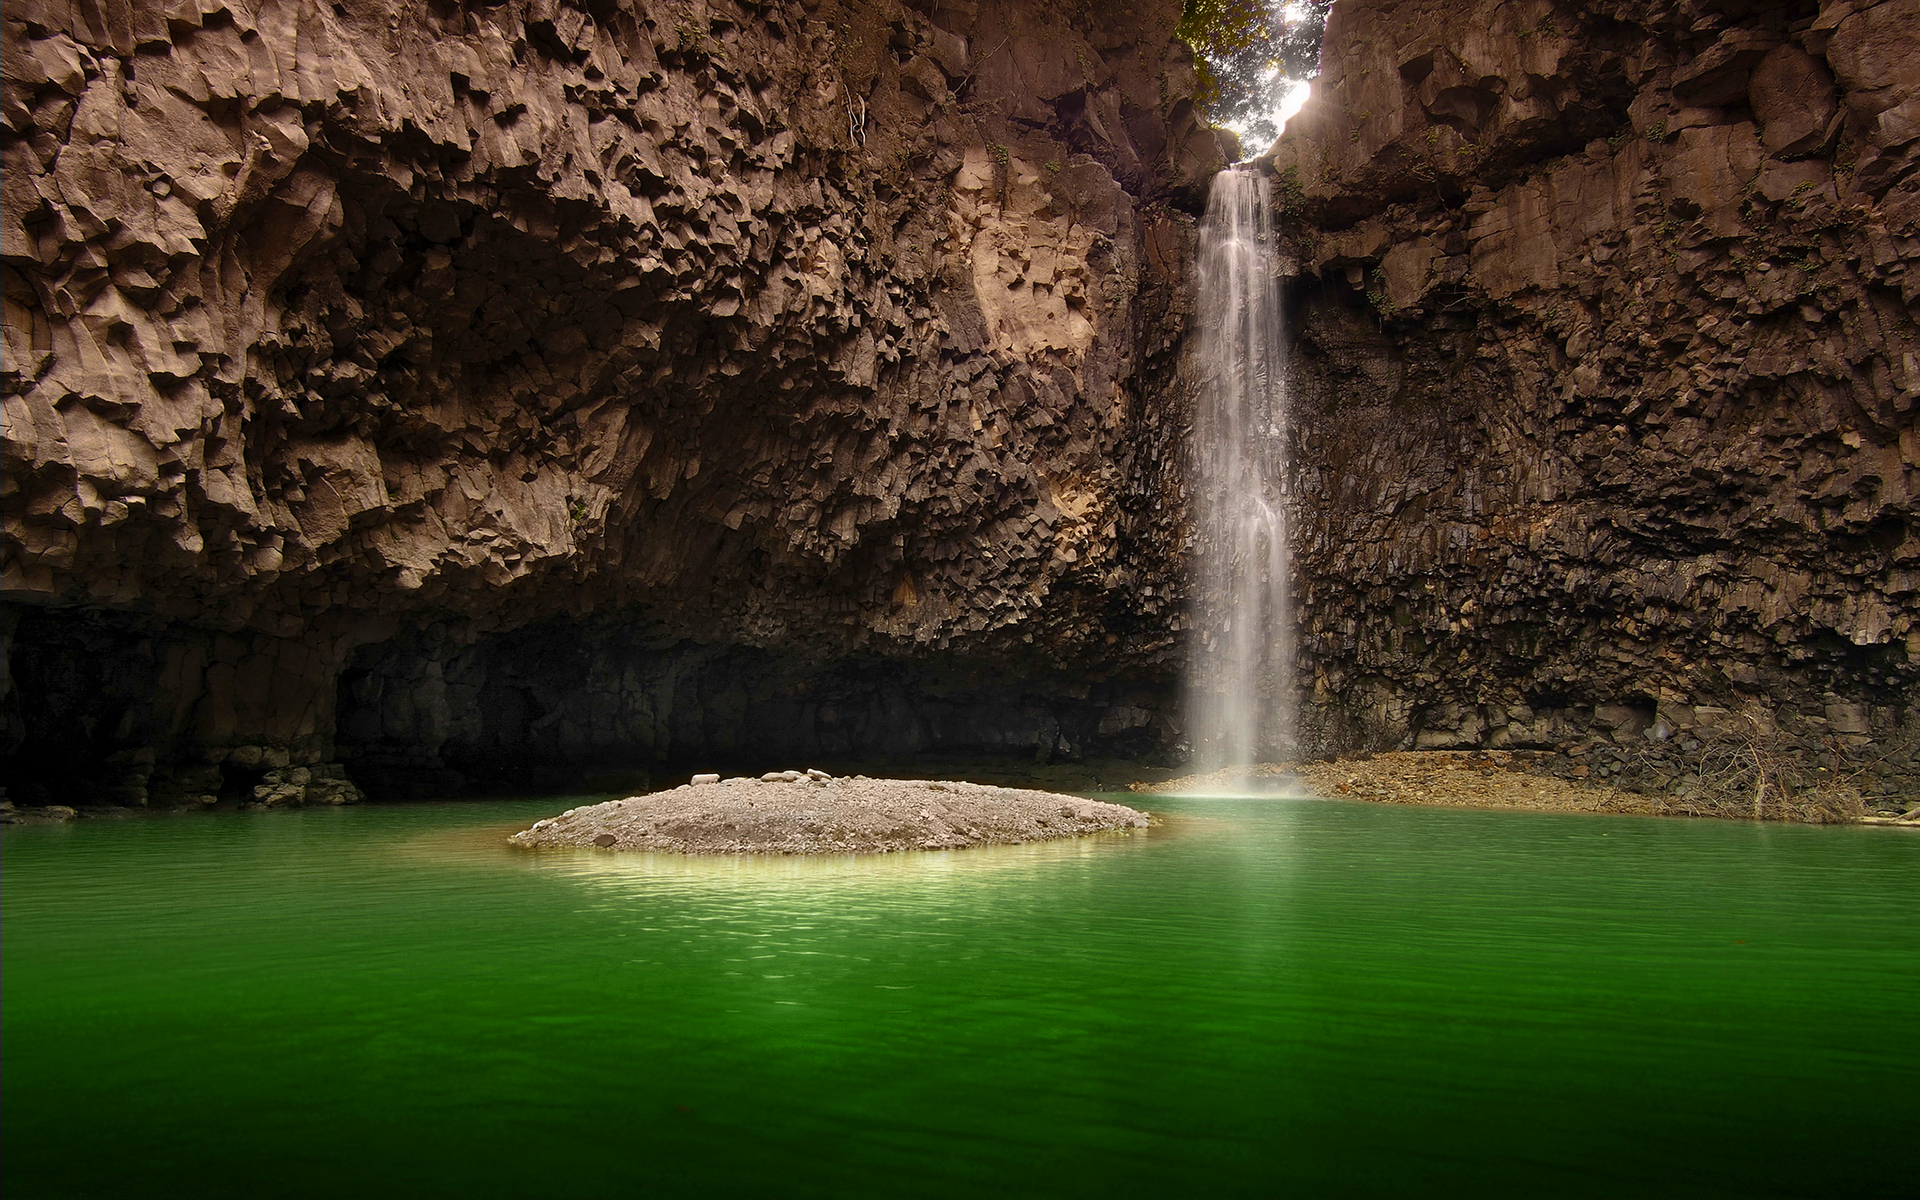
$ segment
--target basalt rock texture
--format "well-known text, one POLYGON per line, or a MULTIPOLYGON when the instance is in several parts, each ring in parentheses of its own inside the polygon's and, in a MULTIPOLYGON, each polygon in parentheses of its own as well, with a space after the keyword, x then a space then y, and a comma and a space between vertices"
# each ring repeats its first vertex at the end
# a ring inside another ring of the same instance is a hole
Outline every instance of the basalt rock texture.
MULTIPOLYGON (((16 777, 83 790, 335 800, 331 776, 292 776, 359 747, 430 770, 482 720, 479 708, 393 701, 392 690, 431 678, 512 697, 529 671, 562 692, 572 680, 496 639, 539 622, 549 645, 613 652, 615 679, 677 677, 734 647, 776 659, 801 689, 826 663, 899 663, 889 686, 912 693, 930 655, 977 661, 981 696, 1020 710, 1024 676, 1164 680, 1180 561, 1160 497, 1174 488, 1168 428, 1193 212, 1232 143, 1194 119, 1191 56, 1171 36, 1177 2, 1036 6, 1005 0, 507 0, 503 3, 25 0, 4 12, 5 579, 10 676, 3 741, 16 777)), ((662 753, 661 724, 677 722, 696 749, 725 689, 634 686, 619 715, 565 722, 561 742, 662 753)), ((982 738, 1055 744, 1059 717, 1018 711, 982 738)), ((538 712, 492 726, 532 737, 538 712)))
POLYGON ((1705 756, 1789 761, 1814 778, 1851 780, 1872 795, 1920 791, 1915 745, 1920 729, 1920 345, 1920 5, 1911 0, 1606 2, 1362 0, 1335 5, 1314 99, 1267 155, 1296 261, 1295 406, 1303 653, 1312 677, 1312 738, 1324 746, 1557 747, 1562 773, 1683 787, 1705 756))
POLYGON ((1066 669, 1009 671, 1006 664, 947 653, 909 662, 868 652, 825 661, 804 646, 776 648, 678 643, 622 620, 542 622, 457 647, 419 635, 362 647, 340 675, 337 741, 351 757, 356 777, 386 793, 430 794, 470 786, 491 790, 552 787, 589 771, 642 761, 747 765, 807 757, 831 762, 955 750, 1049 760, 1088 750, 1137 755, 1153 752, 1177 737, 1158 680, 1096 680, 1066 669))
MULTIPOLYGON (((1190 425, 1192 216, 1232 143, 1196 122, 1174 0, 1042 6, 1007 0, 505 0, 499 3, 27 0, 4 10, 4 464, 3 750, 16 800, 303 803, 352 798, 338 767, 437 788, 514 761, 1013 748, 1037 754, 1174 745, 1186 521, 1180 451, 1190 425)), ((1312 102, 1268 155, 1292 274, 1294 475, 1306 748, 1540 748, 1559 773, 1678 788, 1731 755, 1880 795, 1918 787, 1920 364, 1920 80, 1916 1, 1341 0, 1312 102)))

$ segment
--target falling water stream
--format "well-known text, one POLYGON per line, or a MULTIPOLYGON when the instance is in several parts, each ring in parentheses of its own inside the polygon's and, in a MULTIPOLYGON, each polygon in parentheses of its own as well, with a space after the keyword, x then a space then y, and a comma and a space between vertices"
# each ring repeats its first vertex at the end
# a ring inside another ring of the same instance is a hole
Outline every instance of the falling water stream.
POLYGON ((1285 334, 1273 249, 1273 220, 1265 174, 1236 166, 1215 176, 1202 230, 1198 281, 1200 388, 1193 455, 1197 534, 1189 704, 1196 757, 1202 770, 1239 766, 1286 754, 1293 735, 1292 632, 1287 585, 1289 554, 1283 470, 1287 412, 1283 360, 1285 334))

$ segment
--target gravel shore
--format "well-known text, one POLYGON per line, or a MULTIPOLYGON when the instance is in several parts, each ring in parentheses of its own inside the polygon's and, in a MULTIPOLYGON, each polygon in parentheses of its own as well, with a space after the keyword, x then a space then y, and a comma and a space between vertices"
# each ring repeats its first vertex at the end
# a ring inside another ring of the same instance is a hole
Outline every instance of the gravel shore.
MULTIPOLYGON (((1132 785, 1130 790, 1142 794, 1223 793, 1246 789, 1287 789, 1314 796, 1417 805, 1673 816, 1751 817, 1751 810, 1679 797, 1649 795, 1583 780, 1571 780, 1537 772, 1530 757, 1507 751, 1401 751, 1358 757, 1258 765, 1248 769, 1220 771, 1157 783, 1132 785)), ((1820 823, 1834 822, 1885 825, 1920 825, 1920 806, 1881 815, 1858 812, 1836 814, 1812 803, 1787 808, 1786 819, 1820 823)), ((1777 798, 1766 814, 1773 819, 1782 819, 1777 798)))
POLYGON ((758 778, 708 779, 660 792, 574 809, 511 836, 511 844, 529 848, 565 846, 703 854, 760 853, 783 854, 879 853, 1039 841, 1109 830, 1147 827, 1150 816, 1133 808, 1056 793, 956 782, 832 777, 792 770, 758 778))
MULTIPOLYGON (((1601 785, 1570 781, 1530 773, 1510 753, 1420 751, 1380 753, 1369 757, 1252 766, 1251 786, 1259 788, 1291 787, 1309 795, 1399 803, 1452 806, 1653 814, 1666 811, 1658 800, 1601 785)), ((1142 793, 1197 793, 1233 790, 1236 783, 1247 785, 1247 770, 1213 772, 1135 788, 1142 793)))

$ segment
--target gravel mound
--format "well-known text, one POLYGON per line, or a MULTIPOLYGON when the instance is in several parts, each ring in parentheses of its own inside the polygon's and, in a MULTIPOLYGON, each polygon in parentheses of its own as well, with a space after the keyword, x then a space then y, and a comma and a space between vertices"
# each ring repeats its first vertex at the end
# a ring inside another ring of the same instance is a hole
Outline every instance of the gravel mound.
POLYGON ((693 783, 661 792, 574 809, 511 836, 510 843, 523 847, 569 846, 698 854, 761 853, 788 854, 871 853, 1021 843, 1148 826, 1149 815, 1129 807, 1055 793, 958 782, 829 777, 822 772, 774 772, 757 779, 696 776, 693 783))

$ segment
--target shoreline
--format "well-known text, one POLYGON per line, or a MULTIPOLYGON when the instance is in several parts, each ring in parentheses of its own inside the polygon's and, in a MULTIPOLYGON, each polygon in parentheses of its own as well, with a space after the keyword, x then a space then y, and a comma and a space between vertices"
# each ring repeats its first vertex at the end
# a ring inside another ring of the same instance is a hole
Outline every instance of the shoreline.
MULTIPOLYGON (((1779 821, 1791 823, 1920 827, 1920 797, 1869 801, 1844 786, 1825 785, 1795 793, 1769 787, 1755 815, 1752 784, 1695 795, 1646 793, 1551 770, 1552 756, 1536 751, 1423 750, 1382 752, 1329 759, 1257 764, 1252 770, 1250 790, 1273 795, 1289 787, 1313 797, 1434 807, 1779 821)), ((1121 760, 1043 765, 990 759, 950 760, 935 766, 978 786, 1085 796, 1206 794, 1249 789, 1249 781, 1237 772, 1177 775, 1169 767, 1121 760)), ((269 810, 259 806, 144 808, 117 806, 22 806, 0 801, 0 827, 269 810)), ((907 764, 889 763, 899 783, 934 783, 907 764)), ((492 800, 548 798, 540 795, 445 797, 444 802, 484 804, 492 800)), ((363 802, 370 807, 407 807, 424 801, 377 798, 363 802)), ((595 800, 620 798, 622 792, 599 791, 595 800)))
POLYGON ((1291 784, 1312 797, 1434 807, 1777 821, 1786 823, 1920 826, 1920 801, 1907 802, 1887 816, 1887 806, 1868 809, 1857 792, 1840 788, 1814 789, 1796 794, 1761 794, 1757 809, 1751 800, 1731 801, 1721 795, 1663 796, 1631 791, 1606 784, 1565 778, 1534 769, 1534 757, 1522 751, 1397 751, 1320 760, 1256 764, 1250 768, 1231 768, 1154 783, 1134 783, 1128 789, 1137 794, 1204 794, 1232 789, 1271 789, 1291 784))

